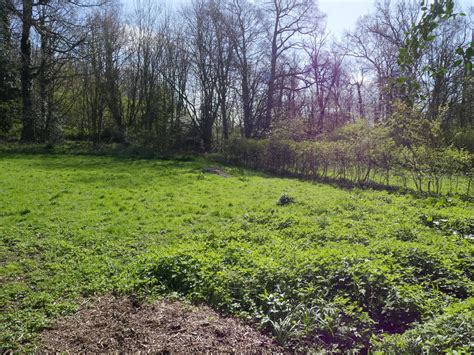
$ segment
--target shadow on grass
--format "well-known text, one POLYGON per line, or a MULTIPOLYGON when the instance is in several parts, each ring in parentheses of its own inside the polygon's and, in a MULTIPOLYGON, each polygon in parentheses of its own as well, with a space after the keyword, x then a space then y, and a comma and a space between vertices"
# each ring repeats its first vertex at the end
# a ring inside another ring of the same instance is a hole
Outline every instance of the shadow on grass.
POLYGON ((77 155, 105 157, 109 157, 126 160, 126 159, 161 160, 170 160, 182 162, 193 162, 200 156, 194 152, 178 151, 171 151, 167 152, 159 151, 155 149, 131 146, 125 146, 118 144, 112 144, 96 146, 87 142, 68 142, 64 144, 55 146, 40 144, 4 143, 0 145, 0 157, 5 157, 19 155, 77 155))
MULTIPOLYGON (((364 190, 385 191, 392 194, 405 195, 409 195, 419 199, 433 198, 439 198, 452 195, 457 196, 462 200, 466 202, 474 202, 474 196, 461 193, 447 194, 422 191, 418 191, 412 188, 393 185, 388 185, 371 181, 356 182, 349 179, 339 178, 327 176, 310 176, 303 174, 267 170, 263 170, 263 173, 267 176, 285 178, 295 178, 300 181, 309 182, 314 182, 328 185, 345 190, 350 190, 359 189, 364 190)), ((234 163, 224 162, 217 160, 221 164, 228 167, 238 167, 241 169, 251 169, 259 171, 257 168, 250 168, 234 163)))
MULTIPOLYGON (((171 169, 168 174, 164 174, 167 168, 180 169, 190 168, 195 169, 201 169, 206 163, 206 159, 194 152, 162 152, 147 148, 130 146, 126 147, 116 144, 96 146, 87 142, 68 142, 64 144, 52 147, 47 145, 14 143, 0 144, 0 159, 9 157, 22 156, 63 157, 64 155, 90 157, 108 157, 108 161, 98 160, 93 160, 68 162, 64 160, 41 160, 36 163, 43 168, 57 170, 61 169, 74 170, 113 169, 110 172, 130 172, 130 165, 123 165, 124 162, 133 162, 133 167, 151 169, 160 168, 160 176, 175 174, 177 173, 171 169), (149 161, 153 161, 159 165, 149 165, 149 161)), ((381 191, 403 195, 409 195, 421 199, 446 196, 446 194, 438 194, 431 192, 421 192, 411 188, 379 183, 373 181, 363 182, 355 182, 351 180, 342 178, 317 176, 310 176, 288 172, 262 171, 258 169, 245 167, 239 164, 226 162, 218 158, 211 160, 235 171, 240 175, 250 176, 296 178, 301 181, 308 181, 320 183, 347 190, 359 189, 381 191)), ((459 198, 467 202, 474 202, 474 196, 460 193, 455 193, 459 198)))
POLYGON ((133 162, 133 168, 145 168, 152 169, 158 167, 161 169, 165 168, 188 168, 194 166, 198 167, 204 163, 196 154, 174 153, 175 152, 167 153, 159 152, 149 149, 130 147, 125 147, 118 145, 112 145, 96 147, 90 144, 84 143, 75 143, 52 147, 36 144, 0 144, 0 158, 11 158, 25 156, 47 158, 36 161, 35 164, 44 168, 57 170, 62 169, 80 170, 107 169, 117 172, 129 171, 130 166, 122 164, 125 162, 133 162), (65 156, 82 157, 91 159, 68 161, 62 158, 65 156), (149 165, 150 160, 158 164, 155 165, 149 165), (99 158, 109 158, 105 161, 99 158))

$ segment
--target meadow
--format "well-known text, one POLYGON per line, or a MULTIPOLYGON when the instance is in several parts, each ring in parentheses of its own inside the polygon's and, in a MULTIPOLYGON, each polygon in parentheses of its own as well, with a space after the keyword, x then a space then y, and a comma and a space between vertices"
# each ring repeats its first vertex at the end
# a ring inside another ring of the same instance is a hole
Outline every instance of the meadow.
POLYGON ((148 159, 66 154, 22 154, 3 150, 0 154, 0 209, 1 345, 3 350, 34 351, 38 333, 59 317, 74 312, 81 299, 107 294, 132 295, 141 299, 152 299, 160 296, 185 298, 197 303, 204 303, 221 312, 238 317, 271 334, 290 350, 322 349, 340 352, 349 350, 418 353, 425 351, 473 351, 474 318, 473 275, 474 202, 465 196, 441 196, 342 188, 308 181, 270 176, 243 169, 216 165, 203 158, 148 159), (202 172, 208 166, 220 167, 228 176, 202 172))

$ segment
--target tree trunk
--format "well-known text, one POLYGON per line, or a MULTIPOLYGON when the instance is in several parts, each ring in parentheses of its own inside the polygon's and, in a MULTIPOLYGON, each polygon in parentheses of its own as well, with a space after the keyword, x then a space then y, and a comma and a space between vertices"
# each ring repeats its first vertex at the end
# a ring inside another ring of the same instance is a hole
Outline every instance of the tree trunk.
POLYGON ((356 84, 357 89, 358 101, 358 109, 360 118, 362 118, 364 115, 364 110, 362 97, 361 90, 361 84, 359 83, 356 84))
POLYGON ((268 85, 267 99, 266 106, 266 110, 265 125, 264 129, 265 131, 269 129, 271 125, 272 119, 272 112, 274 104, 275 79, 276 74, 276 70, 278 51, 277 42, 277 38, 278 20, 275 25, 272 43, 271 59, 270 76, 269 74, 268 85))
POLYGON ((251 138, 253 130, 252 111, 252 105, 249 85, 248 80, 248 76, 247 67, 245 66, 243 70, 242 77, 242 92, 243 110, 243 114, 244 132, 245 138, 251 138))
POLYGON ((33 0, 22 0, 23 7, 22 18, 22 31, 20 47, 21 55, 21 83, 22 105, 22 121, 23 125, 21 135, 21 140, 25 142, 30 142, 35 141, 35 125, 33 113, 31 90, 31 51, 30 32, 32 24, 32 16, 33 0))

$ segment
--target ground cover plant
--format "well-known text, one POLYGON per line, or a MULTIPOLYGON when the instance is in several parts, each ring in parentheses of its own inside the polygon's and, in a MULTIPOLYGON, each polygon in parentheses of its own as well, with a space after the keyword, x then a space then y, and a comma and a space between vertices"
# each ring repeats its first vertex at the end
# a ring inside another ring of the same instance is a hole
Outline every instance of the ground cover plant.
POLYGON ((237 168, 220 167, 203 159, 147 159, 65 154, 19 154, 4 150, 0 156, 0 190, 1 328, 2 350, 34 350, 38 334, 56 318, 74 312, 81 298, 112 293, 142 298, 173 294, 206 304, 219 311, 236 316, 271 334, 284 346, 300 350, 311 348, 339 351, 368 349, 392 352, 453 351, 473 351, 473 264, 474 204, 467 199, 456 196, 419 196, 371 190, 347 189, 295 179, 272 177, 237 168), (210 173, 210 166, 223 170, 225 174, 210 173))

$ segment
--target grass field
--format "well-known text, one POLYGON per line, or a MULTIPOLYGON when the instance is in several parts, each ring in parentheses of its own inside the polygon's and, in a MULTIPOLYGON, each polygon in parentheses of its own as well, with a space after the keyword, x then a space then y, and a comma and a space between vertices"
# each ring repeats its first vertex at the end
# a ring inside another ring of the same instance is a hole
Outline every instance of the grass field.
POLYGON ((201 168, 212 165, 203 159, 153 160, 73 155, 52 155, 0 153, 0 191, 1 327, 1 342, 3 349, 33 350, 37 333, 59 316, 73 312, 80 299, 98 294, 132 294, 142 297, 173 293, 207 304, 220 311, 246 319, 274 335, 280 342, 296 349, 307 347, 342 350, 372 348, 384 351, 417 352, 424 348, 436 351, 459 349, 473 352, 474 329, 473 269, 474 203, 457 197, 420 197, 368 190, 346 190, 327 185, 266 176, 235 168, 223 168, 231 177, 203 173, 201 168))

